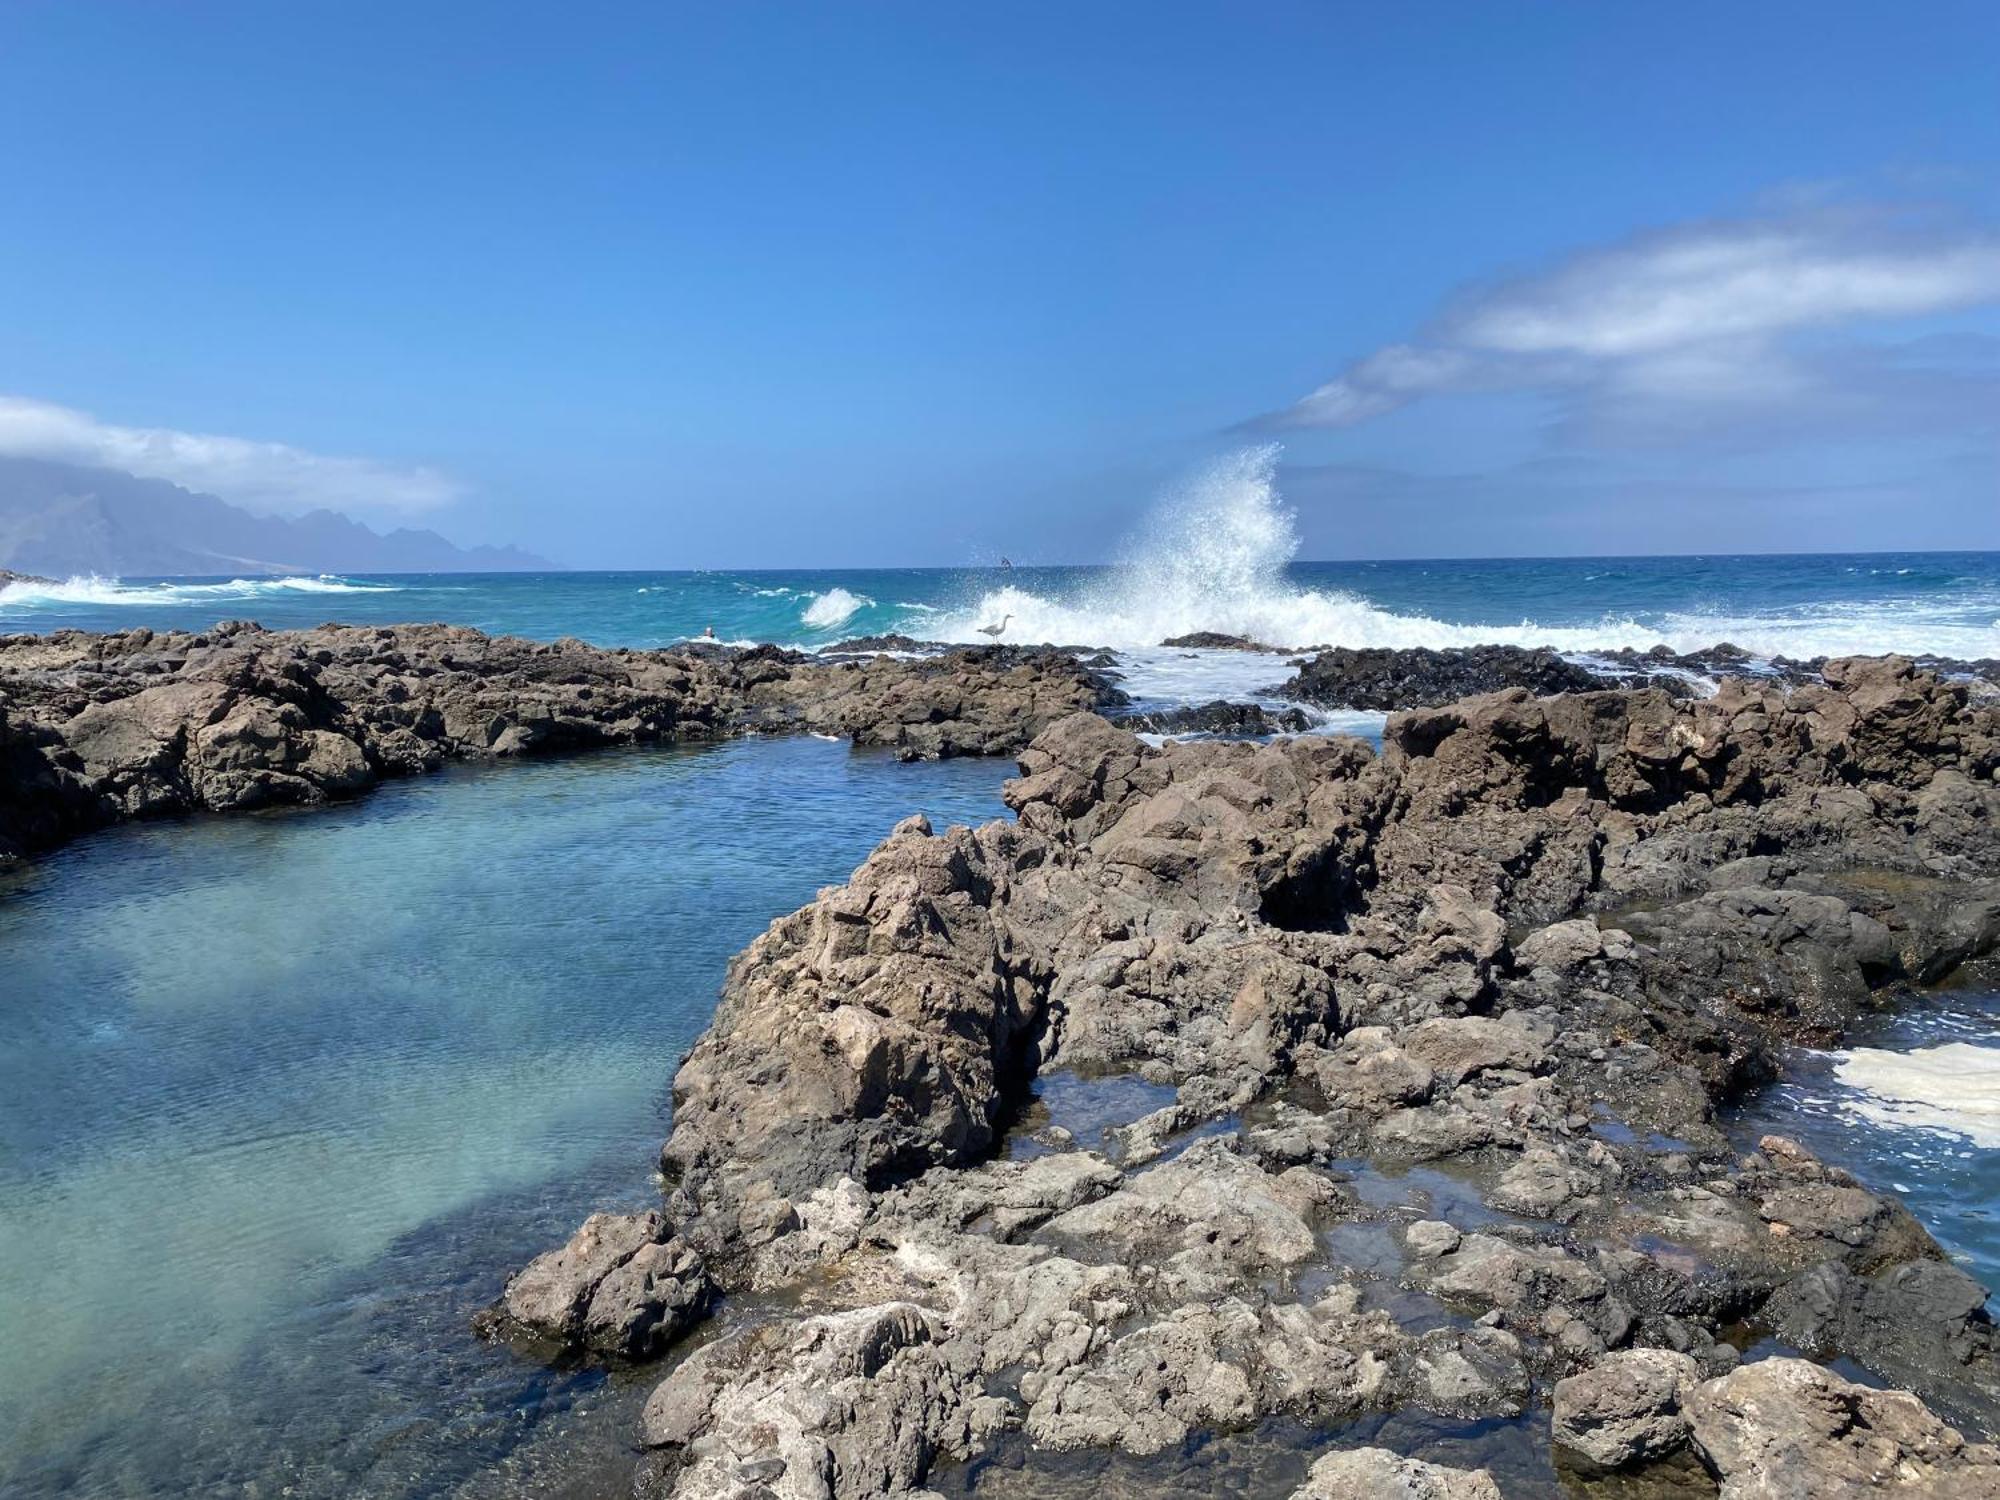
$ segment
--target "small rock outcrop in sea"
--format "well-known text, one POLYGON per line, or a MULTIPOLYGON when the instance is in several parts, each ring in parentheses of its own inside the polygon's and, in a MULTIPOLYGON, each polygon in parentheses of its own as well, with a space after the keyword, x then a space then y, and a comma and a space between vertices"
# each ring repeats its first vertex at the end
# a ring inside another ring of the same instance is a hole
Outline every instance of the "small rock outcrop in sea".
POLYGON ((1301 709, 1273 710, 1253 704, 1217 700, 1206 704, 1161 710, 1137 711, 1119 715, 1118 724, 1137 733, 1168 735, 1199 735, 1223 738, 1266 738, 1279 734, 1298 734, 1311 729, 1312 721, 1301 709))
POLYGON ((0 569, 0 588, 18 584, 42 586, 55 586, 55 580, 35 575, 0 569))
POLYGON ((1245 637, 1210 631, 1199 631, 1165 639, 1160 645, 1169 648, 1192 649, 1225 649, 1270 654, 1294 654, 1296 648, 1281 647, 1264 644, 1245 637))
POLYGON ((1293 677, 1272 689, 1274 695, 1324 707, 1379 711, 1439 706, 1470 696, 1518 687, 1539 695, 1597 690, 1608 685, 1606 678, 1551 651, 1500 645, 1444 649, 1328 648, 1299 663, 1293 677))
POLYGON ((816 732, 892 749, 909 759, 1014 753, 1042 728, 1073 710, 1122 702, 1110 679, 1064 652, 1005 646, 963 648, 928 658, 827 661, 770 647, 606 650, 568 639, 546 644, 441 625, 277 631, 228 622, 202 634, 132 632, 0 637, 0 864, 121 818, 317 803, 361 792, 381 778, 428 771, 450 760, 510 756, 622 744, 715 739, 748 732, 816 732))
MULTIPOLYGON (((1890 659, 1834 662, 1797 690, 1733 679, 1695 703, 1652 689, 1537 698, 1519 689, 1391 716, 1379 754, 1355 739, 1172 743, 1156 750, 1089 712, 1061 718, 1027 746, 1006 796, 1019 821, 942 830, 908 819, 847 882, 775 924, 732 965, 714 1022, 679 1070, 655 1245, 681 1245, 723 1295, 718 1326, 668 1367, 643 1416, 645 1494, 851 1498, 911 1492, 1006 1440, 1055 1480, 1065 1452, 1092 1447, 1168 1464, 1201 1434, 1285 1423, 1324 1451, 1299 1494, 1495 1495, 1495 1476, 1337 1440, 1349 1423, 1395 1410, 1539 1426, 1550 1474, 1642 1470, 1652 1493, 1749 1495, 1994 1494, 2000 1372, 1983 1293, 1896 1201, 1781 1137, 1732 1142, 1718 1110, 1771 1075, 1782 1042, 1837 1037, 1854 1016, 1989 952, 2000 937, 2000 710, 1970 704, 1966 688, 1890 659), (1018 1126, 1036 1089, 1141 1101, 1124 1117, 1018 1126), (1808 1360, 1743 1361, 1748 1340, 1772 1333, 1818 1359, 1850 1358, 1911 1395, 1855 1386, 1808 1360)), ((550 1316, 513 1283, 495 1321, 581 1345, 595 1297, 569 1269, 594 1258, 572 1242, 553 1268, 550 1316)))

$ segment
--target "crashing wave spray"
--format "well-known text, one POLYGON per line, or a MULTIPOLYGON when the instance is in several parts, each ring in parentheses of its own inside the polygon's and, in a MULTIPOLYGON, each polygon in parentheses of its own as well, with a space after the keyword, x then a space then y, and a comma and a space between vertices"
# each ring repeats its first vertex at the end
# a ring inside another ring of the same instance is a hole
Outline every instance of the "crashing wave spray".
POLYGON ((1008 640, 1145 649, 1193 632, 1216 632, 1282 648, 1328 645, 1413 647, 1487 644, 1553 645, 1566 649, 1656 645, 1660 634, 1621 620, 1586 629, 1452 624, 1424 616, 1391 614, 1348 592, 1300 589, 1284 575, 1299 546, 1298 533, 1276 487, 1277 445, 1241 449, 1218 460, 1168 496, 1105 579, 1072 601, 1049 599, 1013 585, 985 594, 971 610, 944 623, 945 639, 978 640, 977 626, 1013 614, 1008 640))
POLYGON ((1612 610, 1594 620, 1553 626, 1532 621, 1460 623, 1385 610, 1350 592, 1301 588, 1286 576, 1300 540, 1276 485, 1277 447, 1250 448, 1221 458, 1167 498, 1107 575, 1073 595, 1046 598, 1015 585, 988 593, 969 610, 945 619, 907 622, 914 634, 970 642, 982 639, 976 627, 1014 615, 1005 640, 1113 647, 1125 652, 1155 650, 1166 640, 1206 630, 1284 649, 1317 646, 1443 648, 1495 645, 1550 648, 1576 656, 1621 648, 1695 651, 1728 641, 1764 657, 1934 651, 1971 660, 2000 654, 2000 622, 1958 603, 1935 607, 1920 599, 1859 605, 1830 601, 1762 614, 1728 614, 1676 608, 1639 621, 1612 610))
POLYGON ((803 624, 816 629, 830 629, 841 625, 859 610, 872 605, 874 601, 864 596, 859 596, 842 587, 835 587, 822 593, 813 595, 801 615, 803 624))

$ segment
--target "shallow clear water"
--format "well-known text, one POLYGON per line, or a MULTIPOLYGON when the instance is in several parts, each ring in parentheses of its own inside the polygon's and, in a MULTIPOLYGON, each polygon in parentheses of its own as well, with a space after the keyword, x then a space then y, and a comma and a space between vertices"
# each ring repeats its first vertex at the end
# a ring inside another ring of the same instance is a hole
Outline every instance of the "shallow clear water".
POLYGON ((707 1023, 727 959, 775 917, 846 875, 900 817, 921 808, 942 824, 999 817, 1004 762, 910 765, 804 737, 519 764, 392 784, 358 803, 308 814, 131 826, 85 840, 0 887, 0 1328, 0 1488, 12 1495, 335 1494, 550 1493, 588 1480, 623 1489, 631 1411, 644 1392, 589 1371, 553 1372, 472 1338, 466 1320, 524 1259, 562 1238, 591 1208, 646 1198, 675 1062, 707 1023))

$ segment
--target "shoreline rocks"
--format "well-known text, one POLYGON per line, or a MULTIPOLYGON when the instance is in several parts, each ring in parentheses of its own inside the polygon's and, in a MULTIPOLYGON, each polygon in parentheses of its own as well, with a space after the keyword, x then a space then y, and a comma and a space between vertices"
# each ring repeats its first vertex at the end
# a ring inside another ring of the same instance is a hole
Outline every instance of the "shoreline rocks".
MULTIPOLYGON (((1658 689, 1680 699, 1704 696, 1721 678, 1740 677, 1771 687, 1796 688, 1821 682, 1829 658, 1796 660, 1782 656, 1760 661, 1739 647, 1724 643, 1697 651, 1677 654, 1663 645, 1642 653, 1630 647, 1592 652, 1582 659, 1547 649, 1489 645, 1454 648, 1316 648, 1299 656, 1293 677, 1269 690, 1274 695, 1326 708, 1383 711, 1442 706, 1464 698, 1520 687, 1539 696, 1611 689, 1658 689)), ((1912 662, 1917 668, 1971 683, 1986 697, 2000 684, 2000 662, 1925 657, 1912 662)))
POLYGON ((929 658, 825 661, 777 649, 606 650, 569 639, 546 644, 438 625, 274 631, 228 621, 207 633, 86 632, 0 637, 0 865, 122 819, 318 803, 354 795, 387 778, 430 771, 449 761, 564 752, 601 746, 718 739, 748 733, 814 733, 893 750, 905 759, 1010 754, 1066 712, 1123 702, 1109 678, 1066 653, 1004 646, 966 648, 929 658))
POLYGON ((1167 735, 1199 735, 1218 738, 1267 738, 1280 734, 1297 734, 1309 731, 1313 722, 1302 710, 1270 710, 1254 704, 1217 700, 1204 704, 1170 709, 1120 713, 1117 724, 1135 733, 1167 735))
POLYGON ((1382 711, 1439 706, 1476 695, 1520 687, 1538 695, 1594 691, 1607 685, 1604 678, 1550 650, 1497 646, 1448 649, 1328 648, 1299 663, 1292 677, 1272 690, 1274 695, 1327 708, 1382 711))
MULTIPOLYGON (((1958 1435, 2000 1428, 2000 1366, 1982 1295, 1898 1203, 1778 1137, 1732 1144, 1721 1108, 1770 1074, 1785 1041, 1837 1036, 1854 1018, 1993 950, 2000 908, 2000 711, 1901 660, 1835 662, 1796 690, 1733 679, 1694 703, 1651 689, 1533 697, 1520 689, 1390 716, 1380 753, 1347 738, 1147 744, 1089 712, 1059 719, 1020 753, 1013 822, 941 831, 908 819, 847 883, 776 923, 734 963, 717 1017, 680 1072, 661 1215, 723 1295, 714 1335, 670 1368, 648 1409, 641 1491, 688 1500, 749 1493, 837 1498, 908 1493, 1011 1433, 1043 1456, 1092 1447, 1145 1455, 1279 1418, 1322 1433, 1375 1413, 1416 1409, 1456 1420, 1532 1420, 1582 1463, 1657 1469, 1703 1492, 1690 1452, 1746 1496, 1780 1451, 1833 1492, 1884 1453, 1942 1493, 1980 1493, 1991 1452, 1958 1435), (1063 1073, 1074 1095, 1134 1075, 1175 1097, 1092 1138, 1062 1127, 1015 1132, 1036 1078, 1063 1073), (1822 1359, 1851 1358, 1916 1391, 1892 1400, 1806 1365, 1815 1394, 1751 1401, 1779 1360, 1743 1366, 1743 1343, 1782 1328, 1822 1359), (1892 1448, 1796 1422, 1830 1401, 1893 1436, 1892 1448)), ((1377 1464, 1384 1484, 1457 1484, 1392 1454, 1377 1464)))

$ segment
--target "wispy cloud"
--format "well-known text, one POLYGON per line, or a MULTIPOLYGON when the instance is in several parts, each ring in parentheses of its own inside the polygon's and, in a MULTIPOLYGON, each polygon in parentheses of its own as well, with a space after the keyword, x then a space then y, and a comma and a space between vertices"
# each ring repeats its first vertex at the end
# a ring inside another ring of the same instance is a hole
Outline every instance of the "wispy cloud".
POLYGON ((1929 360, 1926 345, 1881 341, 1898 323, 2000 302, 2000 235, 1984 227, 1920 222, 1889 209, 1849 205, 1805 205, 1774 216, 1697 224, 1645 234, 1575 256, 1545 272, 1471 289, 1454 299, 1414 338, 1372 351, 1291 406, 1249 424, 1262 429, 1347 428, 1440 394, 1539 391, 1557 400, 1566 437, 1606 443, 1682 440, 1693 429, 1714 435, 1737 423, 1857 422, 1876 414, 1901 422, 1938 401, 1962 412, 1966 393, 1989 398, 1995 371, 1991 358, 1929 360))
POLYGON ((449 476, 433 468, 391 465, 364 458, 323 455, 282 443, 107 423, 81 411, 30 398, 0 395, 0 456, 23 457, 109 468, 143 477, 165 480, 261 511, 294 513, 321 507, 347 511, 408 514, 434 510, 462 497, 464 488, 449 476))

